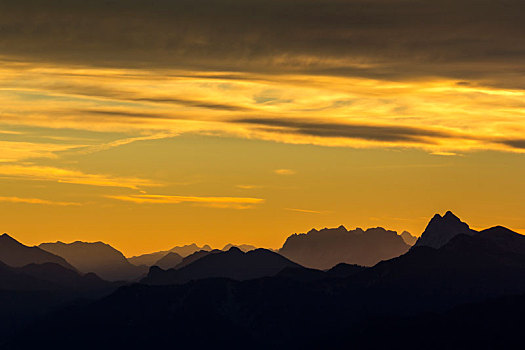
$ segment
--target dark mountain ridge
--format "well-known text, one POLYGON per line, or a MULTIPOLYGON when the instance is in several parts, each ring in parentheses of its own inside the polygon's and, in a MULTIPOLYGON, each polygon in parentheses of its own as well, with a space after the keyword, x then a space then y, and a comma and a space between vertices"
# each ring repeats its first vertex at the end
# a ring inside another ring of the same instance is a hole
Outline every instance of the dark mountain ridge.
POLYGON ((39 245, 40 248, 64 258, 68 261, 80 271, 84 273, 93 272, 105 279, 113 281, 122 280, 134 280, 142 276, 147 272, 147 268, 143 267, 138 267, 128 262, 121 252, 109 245, 102 242, 84 242, 78 241, 70 243, 64 243, 59 241, 54 243, 43 243, 39 245))
POLYGON ((431 219, 422 235, 419 237, 414 246, 426 246, 436 248, 440 248, 448 242, 454 237, 460 234, 473 235, 477 233, 477 231, 470 229, 469 225, 462 221, 450 211, 447 211, 445 215, 442 216, 437 214, 431 219))
POLYGON ((253 279, 268 276, 275 275, 286 267, 299 267, 301 266, 278 254, 265 249, 257 249, 245 253, 238 248, 234 247, 225 252, 219 251, 208 254, 178 269, 170 269, 165 271, 159 268, 152 267, 147 277, 142 280, 142 283, 159 285, 176 284, 184 283, 193 280, 219 277, 240 280, 253 279))
POLYGON ((24 245, 5 233, 0 236, 0 261, 12 267, 21 267, 33 263, 37 264, 50 263, 54 263, 62 266, 68 269, 75 270, 75 268, 62 257, 46 251, 36 246, 32 247, 24 245))
POLYGON ((188 256, 198 251, 203 251, 201 250, 210 251, 213 249, 208 245, 204 245, 201 247, 194 243, 182 246, 176 246, 168 250, 155 252, 132 257, 128 258, 129 262, 137 266, 142 266, 140 265, 149 266, 153 266, 158 261, 169 253, 172 252, 184 257, 188 256))

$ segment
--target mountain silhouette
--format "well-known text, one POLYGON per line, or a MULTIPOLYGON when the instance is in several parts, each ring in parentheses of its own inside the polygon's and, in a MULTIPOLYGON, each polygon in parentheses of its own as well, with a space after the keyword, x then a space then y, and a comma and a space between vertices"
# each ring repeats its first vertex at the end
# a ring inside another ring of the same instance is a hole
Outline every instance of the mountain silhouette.
POLYGON ((239 248, 241 251, 246 252, 257 249, 255 246, 246 244, 236 245, 230 243, 228 244, 222 248, 222 251, 228 251, 230 248, 235 247, 239 248))
POLYGON ((209 250, 203 250, 197 251, 183 258, 181 262, 174 267, 175 269, 179 269, 190 264, 199 259, 210 254, 220 253, 222 251, 217 249, 216 249, 208 251, 209 250))
POLYGON ((279 253, 288 258, 306 267, 321 269, 328 269, 342 262, 350 264, 355 264, 365 266, 371 266, 382 260, 389 259, 404 253, 410 248, 396 232, 386 230, 382 228, 371 228, 364 231, 359 228, 349 231, 343 226, 330 229, 326 228, 319 231, 314 229, 305 234, 294 234, 288 237, 279 253))
POLYGON ((161 251, 157 252, 151 253, 135 256, 133 256, 126 259, 132 264, 136 266, 145 266, 149 267, 155 265, 156 262, 165 256, 170 252, 167 251, 161 251))
MULTIPOLYGON (((96 299, 107 295, 116 289, 117 285, 103 280, 94 274, 82 275, 72 270, 55 263, 31 264, 21 267, 11 267, 0 262, 0 339, 10 336, 53 310, 64 307, 72 303, 84 302, 91 299, 96 299)), ((2 348, 0 340, 0 348, 2 348)))
POLYGON ((179 264, 183 261, 183 258, 178 254, 173 252, 169 252, 169 253, 157 261, 154 265, 166 270, 167 269, 173 268, 179 264))
POLYGON ((169 250, 155 252, 141 255, 135 256, 128 258, 129 262, 137 266, 145 266, 149 267, 155 265, 158 261, 169 253, 172 252, 184 257, 188 256, 198 251, 204 250, 205 251, 211 251, 212 249, 209 245, 205 245, 201 247, 194 243, 187 245, 174 247, 169 250))
POLYGON ((421 236, 417 240, 414 246, 426 246, 436 248, 440 248, 448 242, 455 236, 460 234, 473 235, 477 233, 477 231, 470 229, 468 224, 463 222, 449 210, 444 216, 437 214, 431 219, 421 236))
MULTIPOLYGON (((259 249, 245 253, 236 247, 226 251, 198 252, 185 258, 192 261, 177 269, 163 270, 154 266, 142 282, 121 287, 111 294, 92 302, 79 302, 59 309, 8 338, 0 338, 0 349, 30 349, 35 347, 61 349, 70 349, 73 343, 76 349, 108 348, 166 348, 174 346, 200 348, 216 347, 266 349, 362 348, 367 349, 402 348, 414 349, 469 348, 521 348, 521 331, 525 324, 522 314, 525 309, 525 237, 504 227, 497 226, 472 234, 457 234, 441 247, 415 246, 400 256, 366 267, 340 263, 325 271, 305 268, 271 251, 259 249)), ((5 295, 0 291, 0 325, 36 298, 32 295, 9 310, 12 300, 24 297, 20 292, 5 295)))
POLYGON ((225 252, 214 252, 206 255, 185 266, 175 269, 163 270, 156 267, 152 267, 147 277, 142 280, 142 283, 159 285, 163 285, 183 283, 193 280, 222 277, 237 280, 246 280, 275 275, 286 267, 299 267, 301 266, 278 254, 265 249, 258 249, 244 253, 239 248, 233 247, 225 252))
POLYGON ((61 242, 51 243, 43 243, 38 246, 42 249, 65 258, 68 261, 80 271, 84 273, 92 272, 107 280, 113 281, 122 280, 133 280, 138 278, 147 273, 147 267, 138 267, 128 262, 122 253, 109 245, 102 242, 85 242, 77 241, 72 243, 65 243, 61 242))
POLYGON ((59 290, 63 289, 78 290, 84 290, 99 289, 109 287, 109 283, 101 279, 96 275, 91 273, 83 275, 55 263, 31 264, 21 267, 16 268, 0 263, 0 280, 3 290, 7 289, 20 291, 23 290, 59 290))
POLYGON ((178 254, 183 257, 189 256, 190 255, 198 251, 204 250, 206 251, 210 251, 213 249, 208 245, 204 245, 201 247, 194 243, 191 244, 182 246, 177 246, 170 249, 169 248, 169 252, 173 252, 178 254))
POLYGON ((35 246, 33 247, 29 247, 22 244, 5 233, 0 236, 0 261, 12 267, 21 267, 33 263, 37 264, 50 263, 54 263, 62 266, 68 269, 75 270, 75 268, 62 257, 49 252, 35 246))
POLYGON ((331 277, 335 277, 344 278, 352 276, 366 269, 366 267, 358 265, 348 264, 344 263, 340 263, 328 270, 327 269, 327 274, 331 276, 331 277))
POLYGON ((416 242, 418 238, 419 237, 414 236, 410 233, 408 231, 404 231, 399 235, 402 237, 406 244, 413 246, 416 242))

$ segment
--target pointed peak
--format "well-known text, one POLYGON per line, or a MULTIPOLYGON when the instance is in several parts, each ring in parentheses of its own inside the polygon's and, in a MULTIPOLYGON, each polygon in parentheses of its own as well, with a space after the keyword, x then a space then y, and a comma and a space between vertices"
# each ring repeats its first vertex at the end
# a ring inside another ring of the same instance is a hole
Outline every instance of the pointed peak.
POLYGON ((346 227, 344 225, 340 225, 338 228, 338 229, 347 231, 346 227))
POLYGON ((0 236, 0 240, 5 241, 15 242, 20 244, 20 242, 19 242, 8 234, 6 233, 5 233, 0 236))
POLYGON ((460 219, 454 214, 450 211, 447 211, 443 217, 443 219, 452 220, 460 221, 460 219))
POLYGON ((423 233, 416 242, 415 246, 427 246, 435 248, 440 248, 457 235, 462 234, 472 235, 476 233, 476 231, 470 229, 468 224, 462 221, 455 215, 451 211, 447 211, 443 217, 436 213, 428 224, 423 233))

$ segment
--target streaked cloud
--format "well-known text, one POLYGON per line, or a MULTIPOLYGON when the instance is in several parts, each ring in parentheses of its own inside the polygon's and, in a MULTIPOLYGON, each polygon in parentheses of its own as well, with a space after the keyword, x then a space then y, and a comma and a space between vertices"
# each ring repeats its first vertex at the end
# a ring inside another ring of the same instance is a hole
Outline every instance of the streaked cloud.
POLYGON ((297 173, 294 170, 290 169, 277 169, 273 171, 275 172, 273 173, 280 175, 293 175, 297 173))
POLYGON ((306 209, 290 208, 285 208, 285 210, 290 211, 298 212, 303 213, 317 214, 321 214, 324 212, 319 211, 306 209))
POLYGON ((260 198, 240 197, 219 197, 197 196, 186 196, 164 195, 153 195, 141 194, 139 195, 113 196, 108 196, 108 198, 140 204, 148 203, 149 204, 171 204, 190 203, 198 205, 221 208, 246 209, 250 208, 254 205, 263 203, 265 200, 260 198))
POLYGON ((0 202, 20 203, 29 204, 53 205, 60 206, 78 206, 82 203, 70 202, 54 201, 36 198, 31 198, 9 197, 5 197, 1 196, 0 198, 0 202))
POLYGON ((143 187, 159 186, 159 184, 147 179, 136 178, 132 177, 123 177, 99 174, 91 174, 76 170, 48 166, 26 165, 19 165, 8 164, 4 165, 0 165, 0 177, 18 178, 19 179, 43 181, 49 181, 61 183, 75 184, 106 187, 116 187, 133 189, 137 189, 143 187))
POLYGON ((57 158, 57 152, 61 152, 85 146, 83 145, 72 145, 64 144, 42 143, 24 142, 12 141, 4 141, 0 140, 0 163, 5 162, 9 162, 20 161, 35 158, 57 158))
POLYGON ((261 186, 259 185, 236 185, 237 188, 247 190, 261 188, 261 186))

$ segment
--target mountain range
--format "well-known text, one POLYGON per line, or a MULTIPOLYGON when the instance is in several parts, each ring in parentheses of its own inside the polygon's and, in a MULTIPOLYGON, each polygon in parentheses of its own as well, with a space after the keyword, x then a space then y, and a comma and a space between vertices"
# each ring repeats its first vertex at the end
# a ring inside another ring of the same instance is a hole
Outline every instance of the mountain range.
POLYGON ((62 266, 68 269, 74 270, 74 267, 69 264, 64 258, 44 250, 38 247, 31 247, 24 245, 5 233, 0 236, 0 261, 12 267, 21 267, 33 263, 37 264, 50 263, 54 263, 62 266))
POLYGON ((410 247, 395 231, 388 231, 382 228, 370 228, 365 231, 359 228, 352 230, 347 230, 343 225, 332 229, 326 228, 319 231, 314 229, 305 234, 294 234, 287 238, 283 246, 279 251, 280 254, 306 267, 321 269, 328 269, 341 262, 366 266, 371 266, 382 260, 389 259, 400 255, 408 251, 410 247))
POLYGON ((148 267, 154 265, 162 258, 171 252, 175 253, 181 256, 181 257, 185 257, 199 251, 203 250, 208 251, 213 250, 209 245, 205 245, 201 247, 194 243, 182 246, 177 246, 165 251, 160 251, 152 253, 145 254, 128 258, 129 262, 137 266, 143 265, 148 267))
MULTIPOLYGON (((73 343, 77 349, 143 348, 181 346, 196 348, 218 347, 268 349, 366 348, 370 349, 397 348, 516 348, 520 339, 517 334, 525 325, 521 312, 525 310, 525 237, 500 225, 475 232, 451 212, 433 217, 414 246, 407 245, 401 236, 381 228, 349 231, 343 227, 316 231, 290 237, 285 245, 301 259, 306 259, 306 252, 312 252, 314 262, 331 265, 328 252, 342 253, 334 247, 338 243, 351 251, 338 257, 361 257, 349 242, 362 249, 371 247, 362 242, 380 241, 396 247, 392 242, 401 241, 404 252, 367 267, 340 262, 327 269, 309 268, 278 253, 263 248, 244 252, 235 246, 227 250, 199 250, 185 257, 174 253, 163 257, 169 270, 154 265, 140 282, 120 286, 102 280, 93 274, 83 274, 50 261, 17 267, 0 264, 0 342, 1 349, 29 349, 35 347, 69 349, 73 343), (326 252, 315 254, 314 245, 326 252)), ((26 254, 10 237, 0 241, 0 253, 3 244, 16 246, 26 254)), ((371 250, 376 258, 385 252, 376 247, 371 250)))
POLYGON ((85 273, 92 272, 107 280, 113 281, 122 280, 136 280, 147 272, 147 268, 135 266, 128 261, 122 253, 109 245, 102 242, 95 242, 91 243, 78 241, 71 243, 64 243, 59 241, 54 243, 43 243, 38 246, 44 250, 62 257, 70 263, 79 271, 85 273))
POLYGON ((211 252, 188 264, 175 269, 163 270, 155 266, 151 268, 148 276, 143 279, 141 283, 156 285, 162 285, 181 284, 189 281, 210 278, 228 278, 236 280, 241 280, 254 279, 277 274, 285 268, 290 267, 299 267, 301 266, 274 252, 264 249, 258 249, 246 252, 246 253, 236 247, 232 247, 227 251, 217 251, 211 252))

